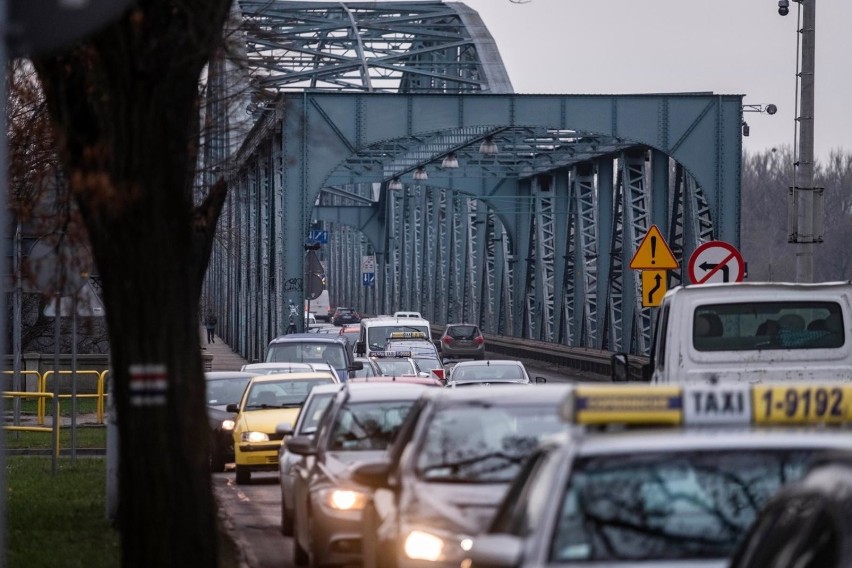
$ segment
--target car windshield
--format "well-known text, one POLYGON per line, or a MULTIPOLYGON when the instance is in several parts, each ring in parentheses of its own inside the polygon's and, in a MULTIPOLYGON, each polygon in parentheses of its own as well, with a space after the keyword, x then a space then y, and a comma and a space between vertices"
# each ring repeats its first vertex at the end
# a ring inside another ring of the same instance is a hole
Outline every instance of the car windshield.
POLYGON ((367 335, 369 350, 383 350, 385 347, 392 333, 417 332, 422 332, 426 338, 431 337, 428 326, 420 325, 389 324, 383 325, 372 326, 368 328, 367 335))
POLYGON ((520 382, 526 380, 520 367, 516 365, 496 365, 478 364, 476 365, 459 365, 454 368, 452 372, 452 381, 457 382, 500 382, 513 381, 520 382))
POLYGON ((473 340, 478 335, 479 335, 477 327, 472 325, 468 326, 461 325, 457 326, 449 326, 446 331, 447 335, 455 339, 462 340, 473 340))
POLYGON ((298 407, 302 405, 310 391, 315 385, 333 383, 333 378, 327 378, 284 380, 275 382, 271 381, 258 382, 250 385, 244 410, 253 410, 271 408, 277 408, 298 407))
POLYGON ((239 402, 251 377, 239 377, 237 378, 215 379, 207 381, 206 387, 207 405, 222 405, 235 404, 239 402))
POLYGON ((387 358, 383 359, 378 359, 375 361, 383 375, 406 375, 417 374, 411 362, 407 359, 396 359, 387 358))
POLYGON ((329 404, 333 397, 333 393, 324 393, 313 396, 308 404, 301 408, 299 420, 302 421, 300 425, 299 435, 310 435, 315 433, 318 425, 323 415, 329 406, 329 404))
POLYGON ((290 342, 271 345, 267 355, 267 362, 325 363, 336 369, 341 369, 347 367, 345 349, 342 344, 335 342, 307 341, 303 342, 290 342))
POLYGON ((755 450, 745 451, 712 451, 650 454, 639 456, 608 455, 577 460, 565 492, 550 554, 552 562, 606 562, 624 560, 703 559, 728 557, 755 520, 763 504, 784 484, 800 478, 804 473, 812 452, 800 450, 755 450))
POLYGON ((444 367, 439 360, 433 357, 413 357, 414 361, 419 371, 424 372, 429 372, 434 369, 441 369, 444 367))
POLYGON ((384 401, 380 402, 353 403, 345 405, 341 410, 334 425, 329 443, 329 449, 333 451, 355 451, 384 450, 388 448, 414 401, 384 401))
POLYGON ((441 409, 435 413, 428 427, 417 459, 416 473, 423 481, 461 483, 507 483, 513 479, 525 459, 535 448, 542 437, 560 430, 564 427, 558 417, 554 404, 549 406, 539 405, 478 406, 467 405, 441 409))

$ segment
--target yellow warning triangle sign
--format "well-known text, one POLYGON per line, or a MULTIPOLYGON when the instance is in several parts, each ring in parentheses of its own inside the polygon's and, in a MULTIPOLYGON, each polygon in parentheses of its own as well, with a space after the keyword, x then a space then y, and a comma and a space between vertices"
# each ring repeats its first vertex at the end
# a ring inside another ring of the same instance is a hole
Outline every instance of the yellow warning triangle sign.
POLYGON ((667 243, 656 225, 652 225, 649 229, 631 261, 629 267, 632 269, 677 269, 679 265, 667 243))

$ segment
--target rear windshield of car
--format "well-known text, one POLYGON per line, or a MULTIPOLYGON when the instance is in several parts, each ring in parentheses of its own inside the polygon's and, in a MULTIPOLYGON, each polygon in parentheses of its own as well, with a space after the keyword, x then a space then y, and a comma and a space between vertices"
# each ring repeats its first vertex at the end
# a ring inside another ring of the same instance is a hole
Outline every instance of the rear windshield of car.
POLYGON ((521 381, 526 380, 519 366, 512 365, 473 365, 469 366, 457 366, 452 370, 452 381, 480 381, 484 382, 493 381, 521 381))
POLYGON ((347 367, 345 349, 342 344, 334 342, 290 342, 270 345, 265 362, 325 363, 336 369, 341 369, 347 367))
POLYGON ((458 406, 438 410, 431 420, 417 458, 416 473, 422 480, 429 482, 486 483, 509 483, 518 472, 527 456, 533 452, 542 438, 563 428, 554 405, 458 406))
POLYGON ((808 349, 841 347, 845 340, 842 311, 839 304, 832 302, 762 302, 721 304, 701 306, 695 310, 693 321, 693 344, 697 351, 740 351, 770 349, 808 349))
POLYGON ((552 563, 577 562, 650 561, 725 558, 731 555, 756 518, 762 506, 783 484, 799 479, 805 472, 813 450, 755 450, 744 451, 719 451, 651 453, 640 456, 616 455, 579 459, 573 465, 573 473, 565 490, 550 553, 552 563))
POLYGON ((455 339, 466 340, 464 339, 471 340, 480 334, 477 326, 451 326, 447 328, 447 335, 455 339))

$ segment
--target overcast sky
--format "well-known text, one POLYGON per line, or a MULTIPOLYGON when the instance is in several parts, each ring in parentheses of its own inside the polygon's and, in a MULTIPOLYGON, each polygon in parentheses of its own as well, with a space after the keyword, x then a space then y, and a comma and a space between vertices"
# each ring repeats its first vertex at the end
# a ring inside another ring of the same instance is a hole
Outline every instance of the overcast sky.
MULTIPOLYGON (((754 152, 782 145, 792 146, 795 130, 797 14, 799 5, 792 1, 789 15, 780 17, 776 0, 531 0, 525 4, 515 4, 505 0, 464 0, 467 5, 477 10, 495 39, 517 93, 598 94, 653 93, 709 91, 719 94, 745 94, 744 104, 776 104, 779 110, 773 117, 763 113, 746 113, 744 117, 750 126, 750 136, 744 139, 744 149, 754 152)), ((816 18, 815 152, 818 159, 827 157, 832 148, 852 154, 852 0, 818 0, 816 18)))

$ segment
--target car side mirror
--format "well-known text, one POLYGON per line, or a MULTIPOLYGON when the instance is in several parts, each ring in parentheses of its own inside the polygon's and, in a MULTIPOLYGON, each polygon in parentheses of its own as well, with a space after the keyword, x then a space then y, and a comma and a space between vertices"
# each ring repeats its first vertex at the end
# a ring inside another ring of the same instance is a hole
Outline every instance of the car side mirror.
POLYGON ((355 468, 352 473, 352 478, 355 482, 364 486, 377 489, 390 487, 389 476, 391 469, 391 462, 383 461, 378 462, 369 462, 363 463, 355 468))
POLYGON ((298 436, 287 439, 286 444, 287 450, 294 454, 305 456, 315 455, 317 452, 314 446, 312 438, 305 436, 298 436))
POLYGON ((535 383, 538 384, 543 384, 547 382, 547 380, 546 378, 541 376, 537 376, 536 378, 535 376, 535 383))
POLYGON ((353 361, 349 366, 347 370, 350 371, 355 371, 362 370, 364 367, 363 362, 359 361, 353 361))
POLYGON ((442 348, 442 343, 440 339, 436 340, 433 340, 433 342, 437 350, 440 352, 442 348))
POLYGON ((629 381, 629 374, 628 357, 626 353, 617 353, 612 355, 610 360, 611 366, 611 378, 612 382, 625 382, 629 381))
POLYGON ((513 568, 521 564, 522 556, 522 544, 520 539, 514 535, 502 534, 481 534, 473 539, 473 545, 467 556, 472 562, 474 566, 487 566, 493 568, 513 568))
POLYGON ((226 405, 226 411, 232 413, 237 413, 239 412, 239 408, 238 404, 233 403, 226 405))
POLYGON ((364 342, 362 341, 356 341, 355 344, 355 352, 359 354, 363 354, 364 352, 364 342))
POLYGON ((288 422, 277 424, 275 430, 276 434, 283 436, 291 436, 293 433, 293 425, 288 422))

